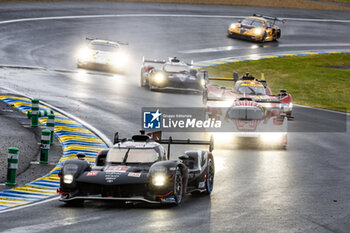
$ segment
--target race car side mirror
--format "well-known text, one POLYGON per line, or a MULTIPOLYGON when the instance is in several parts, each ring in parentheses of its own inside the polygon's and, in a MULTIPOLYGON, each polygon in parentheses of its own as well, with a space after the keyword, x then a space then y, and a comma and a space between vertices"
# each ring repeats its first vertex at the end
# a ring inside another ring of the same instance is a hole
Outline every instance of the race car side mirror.
POLYGON ((197 70, 195 69, 190 69, 190 75, 192 76, 196 76, 197 74, 197 70))
POLYGON ((280 89, 280 93, 282 94, 286 94, 287 93, 286 89, 280 89))
POLYGON ((114 135, 114 138, 113 143, 115 144, 120 142, 119 135, 119 134, 117 131, 114 135))
POLYGON ((203 76, 204 80, 208 81, 209 79, 208 71, 203 71, 203 76))
POLYGON ((185 154, 178 157, 180 160, 185 160, 189 159, 189 156, 185 154))
POLYGON ((213 135, 211 135, 210 140, 209 152, 212 152, 214 149, 214 139, 213 135))
POLYGON ((238 80, 238 73, 237 72, 233 72, 233 78, 234 82, 237 82, 238 80))
POLYGON ((84 153, 80 152, 78 153, 76 154, 78 155, 76 155, 78 159, 83 160, 84 160, 85 156, 86 157, 84 153))

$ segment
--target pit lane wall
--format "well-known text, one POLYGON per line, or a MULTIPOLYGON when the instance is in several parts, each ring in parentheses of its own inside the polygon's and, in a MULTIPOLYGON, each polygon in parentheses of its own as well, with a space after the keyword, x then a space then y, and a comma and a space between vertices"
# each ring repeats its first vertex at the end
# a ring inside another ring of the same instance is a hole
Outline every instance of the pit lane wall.
MULTIPOLYGON (((61 170, 62 164, 66 159, 76 158, 76 154, 79 152, 83 152, 90 163, 94 163, 97 153, 102 149, 108 148, 105 142, 90 130, 81 124, 71 119, 56 111, 54 111, 55 117, 55 127, 54 134, 58 139, 62 147, 63 154, 56 166, 47 174, 39 178, 20 187, 16 187, 11 189, 0 192, 0 211, 15 207, 29 204, 57 196, 57 192, 56 191, 59 186, 59 181, 58 172, 61 170)), ((31 99, 27 98, 10 96, 0 96, 0 100, 20 110, 25 114, 31 109, 31 99)), ((42 125, 46 125, 47 117, 42 117, 38 120, 42 125)), ((51 108, 39 104, 40 110, 52 110, 51 108)))
POLYGON ((258 60, 272 58, 276 58, 290 56, 301 56, 308 55, 327 54, 348 53, 350 53, 350 50, 319 50, 317 51, 312 50, 308 51, 302 51, 279 53, 274 53, 262 55, 255 55, 255 54, 247 56, 235 57, 229 57, 212 60, 196 62, 193 67, 199 69, 209 66, 214 66, 223 64, 239 62, 246 61, 258 60))

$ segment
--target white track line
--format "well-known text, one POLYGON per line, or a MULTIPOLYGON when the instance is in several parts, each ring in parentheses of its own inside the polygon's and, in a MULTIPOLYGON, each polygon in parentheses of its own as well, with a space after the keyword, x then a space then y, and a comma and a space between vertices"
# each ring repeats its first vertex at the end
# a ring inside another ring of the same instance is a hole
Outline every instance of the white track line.
MULTIPOLYGON (((264 48, 263 44, 262 46, 256 45, 254 45, 256 44, 245 47, 239 46, 233 46, 213 47, 200 49, 190 50, 182 50, 177 52, 187 54, 198 53, 208 53, 221 52, 237 50, 249 49, 252 50, 263 48, 264 48)), ((313 43, 309 44, 301 43, 303 44, 280 44, 279 43, 278 48, 288 48, 293 47, 291 48, 300 47, 306 47, 310 48, 315 47, 350 47, 350 43, 331 43, 325 44, 321 43, 317 44, 313 43)), ((268 47, 268 46, 269 45, 265 46, 268 47)))
MULTIPOLYGON (((180 17, 195 18, 244 18, 248 16, 240 16, 218 15, 202 15, 196 14, 192 15, 186 14, 107 14, 105 15, 83 15, 63 16, 43 17, 23 18, 15 19, 0 21, 0 24, 6 24, 22 22, 36 21, 51 20, 56 20, 77 19, 81 19, 102 18, 126 17, 177 17, 182 18, 180 17)), ((319 22, 323 22, 346 23, 350 23, 350 20, 342 19, 343 20, 333 19, 318 19, 298 18, 283 18, 290 21, 300 21, 319 22)))
POLYGON ((15 207, 11 207, 8 209, 7 209, 0 211, 0 214, 13 211, 29 207, 34 206, 41 204, 43 204, 54 200, 58 200, 59 198, 59 196, 53 196, 55 197, 48 198, 41 201, 39 201, 32 203, 20 206, 15 207))

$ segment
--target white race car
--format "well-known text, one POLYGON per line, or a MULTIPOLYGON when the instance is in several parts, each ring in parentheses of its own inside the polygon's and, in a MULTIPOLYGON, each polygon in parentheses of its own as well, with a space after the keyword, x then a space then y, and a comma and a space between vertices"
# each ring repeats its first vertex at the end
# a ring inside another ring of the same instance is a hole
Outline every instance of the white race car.
POLYGON ((117 72, 121 72, 125 71, 128 59, 126 52, 121 48, 121 45, 127 45, 126 43, 109 41, 105 40, 85 38, 90 42, 87 45, 79 49, 77 56, 77 67, 82 68, 98 70, 117 72))

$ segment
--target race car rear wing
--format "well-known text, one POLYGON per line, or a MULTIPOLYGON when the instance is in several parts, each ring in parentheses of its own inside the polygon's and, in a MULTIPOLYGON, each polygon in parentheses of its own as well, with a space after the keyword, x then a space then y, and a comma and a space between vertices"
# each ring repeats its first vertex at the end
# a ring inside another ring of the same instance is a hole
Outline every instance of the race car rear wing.
POLYGON ((142 58, 142 62, 143 64, 147 63, 151 63, 164 64, 166 63, 166 60, 160 60, 152 59, 154 60, 145 59, 145 57, 142 58))
POLYGON ((187 139, 183 140, 179 139, 172 139, 171 135, 168 139, 161 139, 161 137, 162 131, 157 131, 146 134, 148 135, 157 142, 161 144, 167 144, 168 146, 168 151, 167 156, 168 154, 168 160, 170 157, 170 152, 171 144, 178 145, 207 145, 209 146, 209 150, 211 153, 214 149, 214 139, 212 135, 209 141, 203 140, 195 140, 187 139))
POLYGON ((111 43, 115 43, 119 45, 128 45, 128 44, 127 42, 115 41, 107 40, 103 39, 95 38, 86 37, 85 39, 89 41, 97 40, 106 41, 108 44, 108 42, 111 43))
MULTIPOLYGON (((146 59, 145 60, 144 56, 142 60, 144 65, 146 63, 151 63, 164 64, 168 61, 165 60, 160 60, 152 59, 154 60, 146 59)), ((169 57, 169 62, 180 62, 180 60, 178 58, 174 57, 169 57)), ((193 66, 194 64, 192 60, 191 63, 184 63, 189 66, 193 66)))
POLYGON ((275 20, 276 21, 280 21, 284 24, 286 21, 287 20, 271 16, 268 16, 260 14, 255 14, 254 12, 253 16, 258 17, 264 18, 265 19, 272 20, 274 21, 273 24, 275 24, 275 20))
MULTIPOLYGON (((228 77, 208 77, 207 80, 225 81, 230 81, 237 82, 239 80, 255 80, 260 82, 264 84, 265 86, 266 82, 264 74, 265 73, 261 73, 261 78, 259 80, 254 77, 251 74, 250 76, 248 71, 244 76, 239 77, 237 72, 233 72, 233 76, 232 78, 228 77)), ((203 71, 206 72, 208 71, 203 71)))

